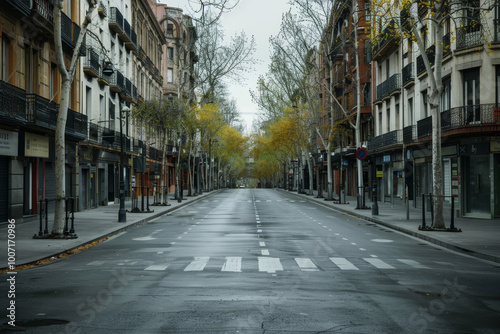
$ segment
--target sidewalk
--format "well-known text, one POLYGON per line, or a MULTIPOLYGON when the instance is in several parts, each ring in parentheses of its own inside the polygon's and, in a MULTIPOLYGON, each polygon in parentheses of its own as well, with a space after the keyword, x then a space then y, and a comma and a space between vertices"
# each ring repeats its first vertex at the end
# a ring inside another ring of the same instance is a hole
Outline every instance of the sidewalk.
MULTIPOLYGON (((296 192, 290 192, 303 199, 316 202, 322 205, 350 215, 354 216, 391 228, 449 249, 494 262, 500 263, 500 219, 489 220, 459 217, 455 217, 455 227, 463 232, 449 232, 421 231, 417 228, 422 224, 422 208, 417 209, 410 207, 410 219, 406 220, 406 208, 402 205, 378 202, 379 211, 379 215, 372 215, 372 209, 356 209, 357 203, 355 197, 346 197, 347 204, 336 204, 331 201, 325 201, 324 198, 316 198, 317 192, 313 195, 299 194, 296 192)), ((445 207, 445 221, 446 227, 450 227, 450 219, 451 213, 447 207, 445 207)), ((431 217, 430 212, 426 212, 426 225, 431 226, 431 217)), ((372 203, 367 197, 366 202, 366 206, 371 207, 372 203)), ((339 198, 335 194, 333 198, 339 198)))
MULTIPOLYGON (((38 216, 26 219, 21 223, 15 225, 15 246, 15 265, 19 266, 34 263, 38 261, 51 258, 110 236, 139 225, 145 224, 149 221, 187 205, 198 202, 217 192, 213 191, 192 197, 184 196, 184 200, 180 203, 173 199, 173 194, 168 195, 168 206, 150 206, 151 213, 129 213, 132 207, 131 200, 125 202, 125 207, 127 211, 126 217, 127 221, 123 223, 118 222, 119 202, 113 204, 75 213, 74 228, 78 238, 57 240, 53 239, 33 239, 34 234, 38 234, 40 227, 38 216)), ((0 229, 0 271, 7 268, 8 260, 8 224, 1 224, 0 229)), ((49 233, 52 226, 53 216, 49 214, 48 225, 49 233)), ((141 204, 139 200, 139 209, 141 204)))

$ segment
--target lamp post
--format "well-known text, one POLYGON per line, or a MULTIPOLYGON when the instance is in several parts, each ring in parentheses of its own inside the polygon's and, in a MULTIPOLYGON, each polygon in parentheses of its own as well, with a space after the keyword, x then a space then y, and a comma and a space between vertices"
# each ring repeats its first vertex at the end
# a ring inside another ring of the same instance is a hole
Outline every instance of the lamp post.
POLYGON ((124 174, 124 155, 123 130, 122 117, 122 113, 127 113, 131 110, 126 106, 121 109, 120 116, 120 172, 120 189, 119 193, 120 199, 120 206, 118 214, 118 222, 126 222, 125 198, 124 174))

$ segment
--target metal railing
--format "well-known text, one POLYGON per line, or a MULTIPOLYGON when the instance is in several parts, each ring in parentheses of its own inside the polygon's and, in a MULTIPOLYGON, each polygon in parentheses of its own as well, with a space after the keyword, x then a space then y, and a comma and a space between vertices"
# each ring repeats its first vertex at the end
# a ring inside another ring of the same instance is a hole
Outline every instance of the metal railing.
MULTIPOLYGON (((490 124, 500 124, 500 118, 498 115, 497 107, 493 104, 482 104, 478 105, 464 106, 453 108, 440 113, 441 121, 441 130, 445 131, 462 127, 483 125, 490 124)), ((418 138, 432 135, 432 115, 417 122, 417 128, 418 138)))
MULTIPOLYGON (((64 238, 69 239, 74 239, 78 238, 75 232, 74 222, 75 218, 74 216, 75 208, 75 198, 71 197, 62 198, 65 202, 65 224, 63 232, 64 238)), ((34 239, 46 238, 50 238, 48 228, 48 206, 49 202, 56 202, 57 199, 48 199, 42 200, 42 198, 39 202, 39 229, 38 233, 33 236, 34 239), (43 222, 45 222, 45 227, 43 226, 43 222)))
POLYGON ((400 88, 401 88, 401 73, 397 73, 393 75, 387 80, 386 80, 377 86, 377 100, 389 95, 396 90, 400 88))
POLYGON ((27 121, 26 108, 27 103, 26 100, 27 99, 25 90, 19 88, 4 81, 0 81, 0 114, 5 121, 12 121, 15 123, 19 123, 23 124, 27 121))
POLYGON ((422 193, 422 225, 419 226, 418 230, 430 231, 435 230, 433 224, 434 226, 434 201, 436 197, 447 198, 451 198, 451 210, 450 223, 450 227, 444 230, 451 232, 462 232, 462 230, 455 227, 454 222, 454 213, 455 197, 459 197, 457 195, 449 196, 437 196, 432 194, 426 195, 422 193), (431 221, 431 226, 428 227, 426 224, 426 213, 425 209, 426 197, 428 198, 430 203, 431 221))
POLYGON ((474 25, 465 26, 458 28, 456 32, 457 36, 456 41, 456 48, 457 50, 471 47, 484 44, 484 39, 482 30, 482 25, 478 23, 474 25))
POLYGON ((379 136, 372 138, 368 143, 368 149, 371 150, 376 150, 385 147, 398 144, 402 144, 403 142, 403 131, 401 130, 396 130, 389 132, 379 136))
POLYGON ((402 73, 402 85, 405 85, 413 81, 414 81, 415 77, 414 70, 414 64, 413 62, 408 64, 403 68, 402 73))
POLYGON ((403 128, 403 143, 406 144, 408 144, 417 141, 418 138, 417 133, 417 127, 416 125, 413 125, 403 128))

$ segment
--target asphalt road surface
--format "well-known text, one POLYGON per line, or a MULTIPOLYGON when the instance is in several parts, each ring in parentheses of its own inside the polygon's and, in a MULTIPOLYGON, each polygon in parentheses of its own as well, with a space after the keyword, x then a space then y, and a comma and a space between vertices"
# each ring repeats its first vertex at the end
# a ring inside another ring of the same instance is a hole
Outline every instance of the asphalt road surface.
MULTIPOLYGON (((32 333, 371 333, 498 333, 500 329, 500 267, 495 264, 451 252, 432 244, 315 204, 286 192, 268 189, 232 189, 222 191, 147 224, 118 235, 99 245, 50 264, 18 272, 16 286, 16 330, 32 333)), ((6 275, 2 276, 0 291, 7 291, 6 275)))

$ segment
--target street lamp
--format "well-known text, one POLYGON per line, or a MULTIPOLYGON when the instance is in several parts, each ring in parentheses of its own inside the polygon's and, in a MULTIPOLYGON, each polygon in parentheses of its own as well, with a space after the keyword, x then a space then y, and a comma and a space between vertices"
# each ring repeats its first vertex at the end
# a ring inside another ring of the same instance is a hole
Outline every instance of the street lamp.
POLYGON ((124 153, 123 132, 122 113, 126 113, 130 112, 130 108, 125 105, 121 110, 120 117, 120 174, 120 189, 119 193, 120 199, 120 206, 118 216, 118 222, 126 222, 125 198, 124 174, 124 153))

